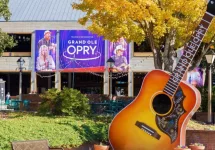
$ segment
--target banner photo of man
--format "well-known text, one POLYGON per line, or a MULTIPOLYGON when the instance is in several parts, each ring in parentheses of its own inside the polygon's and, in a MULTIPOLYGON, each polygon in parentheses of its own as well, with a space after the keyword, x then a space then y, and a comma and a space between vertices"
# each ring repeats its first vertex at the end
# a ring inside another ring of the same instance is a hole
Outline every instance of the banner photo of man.
POLYGON ((54 71, 56 68, 56 46, 57 48, 56 39, 56 30, 36 30, 35 33, 35 71, 54 71))
POLYGON ((105 43, 103 39, 103 37, 101 37, 86 30, 61 30, 60 33, 60 53, 59 51, 60 59, 60 67, 61 71, 72 72, 103 72, 104 70, 104 65, 105 47, 105 43))
POLYGON ((122 37, 120 38, 119 38, 117 42, 108 42, 108 58, 110 58, 110 57, 115 61, 114 63, 113 70, 111 71, 116 72, 128 72, 129 66, 129 43, 127 43, 127 41, 122 37))

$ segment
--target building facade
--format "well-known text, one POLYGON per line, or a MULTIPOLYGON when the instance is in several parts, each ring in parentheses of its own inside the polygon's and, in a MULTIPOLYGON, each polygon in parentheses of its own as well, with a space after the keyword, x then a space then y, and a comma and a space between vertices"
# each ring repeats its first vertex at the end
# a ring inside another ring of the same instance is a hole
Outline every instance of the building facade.
MULTIPOLYGON (((0 19, 0 28, 12 36, 17 42, 17 46, 4 52, 2 57, 0 59, 0 77, 5 81, 6 91, 11 93, 11 95, 18 95, 19 91, 19 71, 17 61, 21 56, 25 61, 23 75, 23 81, 22 88, 24 94, 34 92, 41 93, 50 88, 56 88, 61 89, 64 87, 69 87, 77 89, 84 93, 105 94, 109 94, 111 90, 114 95, 122 95, 133 96, 137 95, 140 89, 142 81, 146 73, 154 69, 152 53, 140 49, 144 49, 144 45, 137 46, 136 44, 132 42, 127 45, 128 47, 127 56, 129 64, 129 68, 127 71, 119 72, 113 72, 111 77, 110 74, 110 70, 107 61, 111 56, 109 48, 110 42, 104 39, 104 45, 102 49, 103 64, 101 65, 103 69, 99 70, 91 70, 85 66, 79 68, 70 66, 70 69, 66 68, 62 69, 61 64, 62 49, 61 44, 62 38, 61 31, 87 31, 85 26, 78 24, 77 20, 84 15, 82 12, 72 9, 71 4, 79 1, 75 0, 60 0, 44 1, 44 3, 39 3, 35 0, 30 1, 26 0, 10 0, 9 7, 12 14, 11 18, 9 22, 5 22, 3 18, 0 19), (38 32, 43 32, 48 31, 56 30, 56 49, 55 62, 56 68, 53 70, 45 71, 37 70, 36 65, 36 58, 38 53, 37 42, 38 32), (110 83, 112 87, 110 90, 110 83)), ((112 52, 117 48, 113 47, 112 52)))

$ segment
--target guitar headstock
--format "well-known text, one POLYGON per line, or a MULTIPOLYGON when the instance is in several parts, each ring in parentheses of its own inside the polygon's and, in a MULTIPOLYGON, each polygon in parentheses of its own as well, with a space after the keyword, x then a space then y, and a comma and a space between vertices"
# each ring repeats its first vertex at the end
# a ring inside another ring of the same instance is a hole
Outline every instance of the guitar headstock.
POLYGON ((215 15, 215 0, 209 0, 207 7, 207 12, 211 13, 211 14, 215 15))

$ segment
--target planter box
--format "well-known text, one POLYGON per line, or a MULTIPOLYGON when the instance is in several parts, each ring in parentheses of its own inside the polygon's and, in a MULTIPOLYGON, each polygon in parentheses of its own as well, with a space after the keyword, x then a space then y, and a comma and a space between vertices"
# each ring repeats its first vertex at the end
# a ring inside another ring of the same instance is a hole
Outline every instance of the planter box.
POLYGON ((188 147, 192 149, 190 150, 205 150, 205 146, 201 146, 191 145, 188 147))
POLYGON ((215 131, 213 130, 187 130, 186 133, 186 145, 189 145, 191 143, 202 143, 205 147, 206 150, 214 150, 215 148, 215 141, 214 143, 215 135, 215 131))
MULTIPOLYGON (((208 113, 206 112, 196 112, 194 116, 193 115, 193 119, 195 119, 195 120, 207 123, 209 121, 207 120, 208 116, 207 118, 208 113)), ((215 113, 212 113, 212 122, 214 122, 215 120, 215 113)))
POLYGON ((94 144, 94 150, 109 150, 109 146, 105 145, 98 145, 94 144))

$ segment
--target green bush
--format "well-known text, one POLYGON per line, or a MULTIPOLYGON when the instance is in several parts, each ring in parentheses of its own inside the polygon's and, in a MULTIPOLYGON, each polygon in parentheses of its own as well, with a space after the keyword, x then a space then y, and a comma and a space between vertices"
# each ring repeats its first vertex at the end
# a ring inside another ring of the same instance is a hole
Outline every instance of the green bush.
POLYGON ((39 109, 39 113, 44 114, 51 113, 55 114, 56 113, 55 110, 57 106, 58 101, 57 98, 59 94, 60 91, 54 88, 50 89, 47 90, 49 91, 47 91, 43 94, 40 95, 40 97, 41 97, 43 101, 40 106, 39 109))
POLYGON ((79 91, 75 89, 69 88, 63 88, 59 95, 59 102, 62 102, 58 104, 61 105, 61 110, 64 114, 69 115, 77 115, 86 116, 90 111, 89 99, 83 94, 79 91))
POLYGON ((39 109, 39 113, 41 114, 45 114, 49 113, 55 115, 73 115, 86 116, 90 111, 89 99, 83 94, 79 91, 75 89, 69 88, 63 88, 62 92, 56 89, 50 89, 43 94, 40 95, 43 101, 40 106, 39 109))

